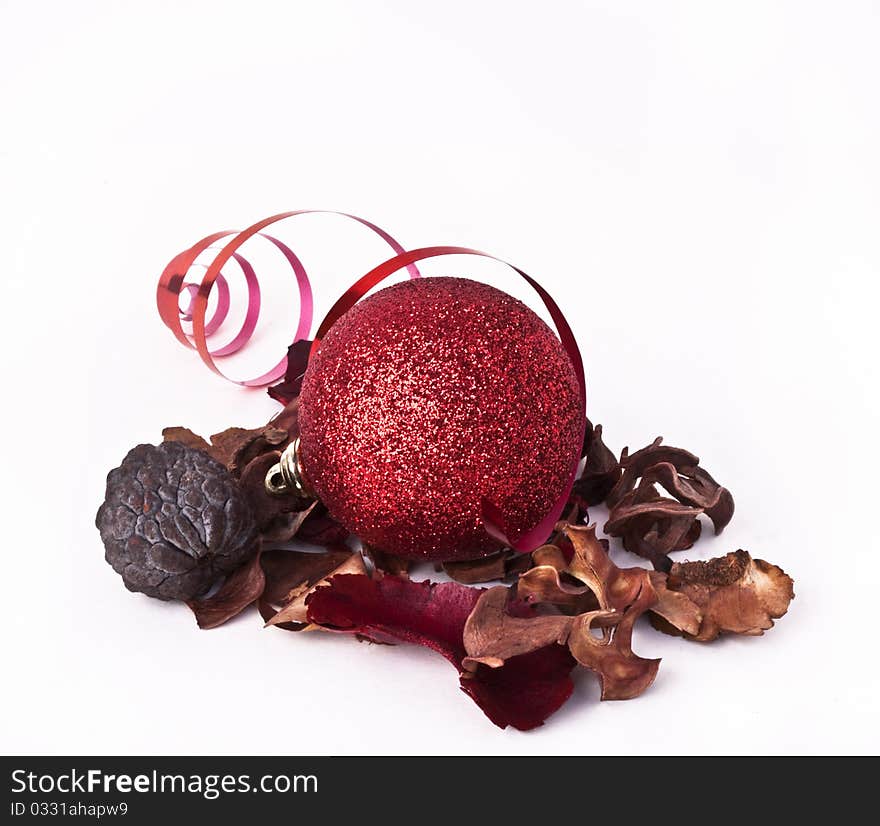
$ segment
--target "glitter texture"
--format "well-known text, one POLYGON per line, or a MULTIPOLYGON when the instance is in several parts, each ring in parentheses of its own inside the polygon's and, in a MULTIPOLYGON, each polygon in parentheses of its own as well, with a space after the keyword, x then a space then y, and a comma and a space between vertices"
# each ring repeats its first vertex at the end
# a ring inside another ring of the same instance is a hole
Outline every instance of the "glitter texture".
POLYGON ((431 277, 396 284, 360 301, 332 327, 306 370, 299 402, 304 475, 332 515, 367 544, 406 558, 442 560, 476 558, 499 548, 482 527, 480 503, 483 496, 498 506, 512 535, 536 526, 563 493, 580 448, 582 421, 578 382, 568 356, 552 330, 524 303, 488 285, 461 278, 431 277))

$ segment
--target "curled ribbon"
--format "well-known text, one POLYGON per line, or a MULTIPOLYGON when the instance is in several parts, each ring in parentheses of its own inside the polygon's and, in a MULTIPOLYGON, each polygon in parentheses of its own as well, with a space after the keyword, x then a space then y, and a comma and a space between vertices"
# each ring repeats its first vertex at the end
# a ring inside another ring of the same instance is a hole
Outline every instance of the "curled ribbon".
MULTIPOLYGON (((197 351, 203 362, 214 372, 241 386, 256 387, 267 385, 283 376, 287 365, 287 356, 261 375, 245 380, 232 379, 221 370, 215 360, 239 351, 248 343, 257 327, 260 314, 261 294, 258 278, 252 265, 238 250, 250 238, 258 234, 272 243, 283 255, 294 273, 299 293, 299 318, 292 338, 293 342, 308 338, 313 321, 313 299, 311 286, 305 267, 293 251, 281 241, 263 231, 269 226, 285 219, 304 214, 334 214, 351 219, 367 227, 388 243, 395 253, 401 254, 405 250, 390 234, 371 222, 351 214, 329 210, 296 210, 278 214, 262 220, 241 232, 229 231, 218 232, 207 236, 174 257, 164 269, 157 288, 157 306, 161 319, 182 344, 197 351), (208 338, 216 333, 226 318, 230 308, 229 285, 222 271, 230 259, 234 259, 243 272, 247 288, 247 308, 241 328, 227 344, 213 350, 209 349, 208 338), (185 282, 186 275, 199 256, 220 240, 231 237, 219 251, 209 265, 200 283, 185 282), (206 319, 209 298, 216 283, 218 303, 211 318, 206 319), (180 295, 187 292, 189 299, 186 309, 180 307, 180 295), (184 331, 183 322, 191 323, 191 332, 184 331)), ((408 269, 411 278, 419 277, 420 273, 413 263, 408 269)))

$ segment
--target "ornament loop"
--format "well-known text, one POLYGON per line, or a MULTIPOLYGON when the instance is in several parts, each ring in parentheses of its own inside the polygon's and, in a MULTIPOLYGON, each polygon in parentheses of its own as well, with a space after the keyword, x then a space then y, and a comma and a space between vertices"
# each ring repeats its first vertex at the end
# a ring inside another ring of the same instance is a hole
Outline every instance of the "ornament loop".
POLYGON ((292 494, 304 499, 314 498, 305 483, 302 473, 300 459, 300 438, 296 437, 283 451, 278 462, 270 468, 266 475, 264 483, 266 492, 275 496, 281 496, 292 494))

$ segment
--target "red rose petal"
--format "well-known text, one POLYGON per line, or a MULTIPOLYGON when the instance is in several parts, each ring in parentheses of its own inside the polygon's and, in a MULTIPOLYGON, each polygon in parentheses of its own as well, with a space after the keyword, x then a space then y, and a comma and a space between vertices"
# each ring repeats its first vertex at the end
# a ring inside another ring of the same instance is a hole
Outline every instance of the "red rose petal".
POLYGON ((523 731, 541 726, 546 719, 563 705, 573 692, 573 683, 569 675, 577 663, 565 646, 553 644, 529 653, 511 658, 499 669, 480 665, 476 673, 461 675, 461 687, 480 707, 493 723, 502 728, 508 725, 523 731))
POLYGON ((466 673, 461 666, 466 654, 463 642, 464 626, 483 590, 454 583, 418 582, 391 576, 375 580, 363 575, 339 575, 331 578, 329 586, 320 588, 311 594, 307 601, 309 621, 329 629, 358 635, 379 642, 399 641, 422 645, 440 653, 456 667, 461 677, 461 687, 496 725, 527 730, 538 726, 567 700, 574 688, 569 674, 575 665, 573 657, 562 646, 552 645, 512 659, 496 670, 479 666, 476 672, 466 673))
POLYGON ((267 391, 269 396, 285 405, 289 404, 299 395, 305 370, 307 366, 312 345, 312 340, 302 339, 293 343, 288 349, 287 362, 284 378, 280 383, 269 387, 267 391))
POLYGON ((462 639, 464 625, 483 589, 467 588, 454 583, 415 582, 390 575, 374 581, 365 575, 339 575, 330 579, 330 586, 316 590, 307 600, 309 621, 335 630, 358 634, 384 642, 387 637, 428 647, 441 654, 459 668, 466 654, 462 639))

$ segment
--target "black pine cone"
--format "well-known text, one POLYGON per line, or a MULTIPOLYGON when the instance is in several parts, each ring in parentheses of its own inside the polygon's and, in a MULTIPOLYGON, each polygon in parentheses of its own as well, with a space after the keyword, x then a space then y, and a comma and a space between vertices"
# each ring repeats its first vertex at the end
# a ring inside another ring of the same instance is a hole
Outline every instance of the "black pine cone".
POLYGON ((257 532, 251 506, 226 468, 202 451, 170 441, 156 446, 145 444, 132 448, 119 467, 108 473, 105 500, 98 511, 96 521, 105 549, 105 558, 122 578, 127 588, 156 598, 187 600, 205 592, 219 575, 234 570, 255 552, 257 532))

